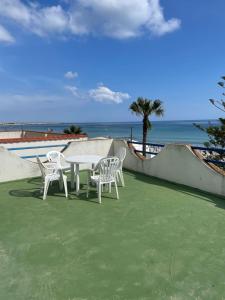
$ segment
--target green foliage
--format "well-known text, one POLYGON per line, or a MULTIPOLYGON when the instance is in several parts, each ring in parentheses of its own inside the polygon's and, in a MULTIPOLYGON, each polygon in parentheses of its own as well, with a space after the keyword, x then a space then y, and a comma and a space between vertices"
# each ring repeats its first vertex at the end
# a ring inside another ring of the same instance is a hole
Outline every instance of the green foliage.
MULTIPOLYGON (((225 119, 223 118, 219 118, 219 126, 211 125, 209 127, 205 128, 197 124, 194 124, 195 126, 208 134, 209 140, 209 141, 204 143, 205 146, 209 148, 212 147, 220 148, 225 149, 225 119)), ((210 155, 210 158, 213 159, 220 160, 225 158, 225 155, 221 153, 220 154, 216 154, 210 155)))
POLYGON ((146 151, 147 133, 150 128, 151 130, 152 125, 149 119, 150 115, 154 114, 157 116, 163 116, 164 112, 163 104, 161 100, 157 99, 156 100, 152 100, 145 98, 140 97, 129 106, 130 110, 138 116, 142 117, 143 121, 143 155, 146 156, 146 151))
POLYGON ((72 125, 68 128, 66 129, 64 129, 64 133, 67 134, 85 134, 82 132, 82 128, 78 126, 72 125))
MULTIPOLYGON (((206 128, 203 127, 198 124, 194 124, 196 127, 203 131, 207 133, 209 138, 209 141, 205 143, 206 148, 207 147, 215 147, 223 149, 225 149, 225 119, 223 118, 219 118, 219 125, 217 126, 213 125, 215 126, 209 124, 210 126, 206 128)), ((210 103, 222 111, 225 112, 225 102, 222 98, 221 100, 209 99, 210 103)), ((210 158, 217 160, 225 159, 225 154, 219 153, 221 154, 212 154, 211 153, 210 158)), ((223 81, 218 82, 218 85, 223 88, 225 88, 225 76, 223 76, 222 79, 223 81)), ((221 95, 225 96, 225 92, 221 95)))
MULTIPOLYGON (((223 99, 217 100, 213 99, 209 99, 210 102, 216 107, 222 111, 225 112, 225 100, 223 99)), ((218 82, 218 85, 223 88, 225 88, 225 76, 223 76, 221 77, 222 81, 218 82)), ((222 93, 223 96, 225 96, 225 93, 222 93)))

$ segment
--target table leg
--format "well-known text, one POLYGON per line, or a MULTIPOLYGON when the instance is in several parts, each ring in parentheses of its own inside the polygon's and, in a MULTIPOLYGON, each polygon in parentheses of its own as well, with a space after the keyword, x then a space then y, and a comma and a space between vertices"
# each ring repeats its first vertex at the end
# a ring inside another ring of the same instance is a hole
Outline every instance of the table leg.
POLYGON ((79 194, 80 183, 79 172, 79 164, 76 164, 76 191, 77 197, 79 194))
POLYGON ((71 189, 73 190, 75 185, 74 170, 74 165, 75 164, 71 163, 71 189))

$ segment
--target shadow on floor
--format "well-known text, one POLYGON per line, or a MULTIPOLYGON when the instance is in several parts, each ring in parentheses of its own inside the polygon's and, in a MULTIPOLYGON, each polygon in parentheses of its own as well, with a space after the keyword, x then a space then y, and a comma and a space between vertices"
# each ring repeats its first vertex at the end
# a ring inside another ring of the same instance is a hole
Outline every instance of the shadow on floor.
MULTIPOLYGON (((30 185, 34 185, 36 186, 32 188, 14 189, 9 191, 9 195, 12 196, 22 198, 27 198, 25 197, 31 198, 35 198, 41 200, 43 199, 43 191, 42 180, 39 178, 33 178, 25 180, 27 181, 25 182, 30 185)), ((48 191, 48 195, 51 196, 61 197, 65 197, 64 190, 62 192, 60 191, 58 182, 52 182, 52 184, 50 184, 48 191)), ((68 183, 68 189, 70 189, 70 185, 68 183)))
MULTIPOLYGON (((41 200, 43 199, 43 195, 42 180, 39 178, 33 178, 25 180, 27 181, 25 182, 30 185, 35 185, 35 187, 31 188, 30 187, 21 189, 14 189, 9 191, 9 195, 12 196, 19 198, 32 198, 36 199, 41 200)), ((79 196, 77 196, 75 190, 71 188, 71 184, 69 180, 67 183, 69 196, 68 194, 68 200, 78 200, 85 201, 98 204, 97 193, 96 189, 90 190, 89 192, 89 196, 87 199, 86 194, 86 184, 80 184, 80 191, 79 196)), ((47 197, 50 196, 54 196, 57 198, 65 198, 64 189, 60 191, 58 182, 53 182, 49 187, 47 197)), ((106 199, 114 199, 115 197, 113 190, 111 194, 103 192, 103 197, 106 199)))
POLYGON ((29 189, 13 189, 15 190, 10 190, 9 193, 10 196, 18 197, 23 198, 29 197, 30 198, 42 199, 42 197, 40 189, 39 190, 29 189))
MULTIPOLYGON (((205 192, 183 185, 177 184, 153 177, 149 176, 139 173, 128 171, 124 171, 125 176, 133 178, 138 181, 149 184, 149 186, 153 185, 158 187, 170 189, 187 195, 199 198, 201 200, 207 201, 211 203, 218 208, 225 209, 225 198, 205 192)), ((25 181, 29 185, 28 188, 10 190, 9 193, 12 196, 20 198, 27 198, 25 197, 41 200, 43 195, 41 190, 42 182, 41 178, 32 178, 25 181), (34 187, 29 187, 32 185, 34 187)), ((93 203, 98 203, 97 194, 96 189, 91 189, 89 193, 89 197, 86 199, 86 184, 81 183, 80 188, 80 192, 79 196, 77 196, 74 189, 72 191, 70 181, 68 181, 68 189, 69 195, 68 200, 78 200, 85 201, 93 203)), ((58 182, 53 182, 48 191, 48 196, 54 196, 57 198, 65 198, 64 191, 60 191, 58 182)), ((103 198, 113 200, 115 199, 114 189, 111 194, 107 193, 103 193, 103 198)), ((132 187, 135 188, 135 186, 132 187)))
POLYGON ((208 193, 194 188, 179 184, 174 183, 161 179, 154 177, 149 176, 139 173, 127 171, 124 171, 128 173, 126 174, 135 178, 135 180, 138 180, 142 182, 148 183, 148 184, 157 186, 174 190, 176 191, 187 195, 196 197, 202 200, 207 201, 222 209, 225 209, 225 198, 221 196, 208 193))

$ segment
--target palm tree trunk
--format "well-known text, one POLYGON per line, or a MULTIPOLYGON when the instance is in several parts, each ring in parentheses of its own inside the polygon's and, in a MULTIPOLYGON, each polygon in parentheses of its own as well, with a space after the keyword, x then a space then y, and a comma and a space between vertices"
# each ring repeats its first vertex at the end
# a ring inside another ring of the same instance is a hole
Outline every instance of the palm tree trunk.
POLYGON ((145 117, 143 119, 143 156, 147 157, 146 156, 146 150, 147 134, 148 128, 147 123, 148 119, 145 117))

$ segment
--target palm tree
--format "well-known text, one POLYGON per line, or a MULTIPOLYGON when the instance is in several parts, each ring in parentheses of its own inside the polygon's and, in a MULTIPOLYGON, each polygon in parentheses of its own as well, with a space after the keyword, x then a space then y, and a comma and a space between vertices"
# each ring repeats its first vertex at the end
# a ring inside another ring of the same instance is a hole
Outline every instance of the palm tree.
POLYGON ((82 134, 83 132, 82 133, 82 128, 78 126, 72 125, 67 129, 64 129, 64 133, 67 134, 82 134))
POLYGON ((152 100, 145 98, 140 97, 129 106, 130 110, 138 116, 142 117, 143 119, 143 156, 146 156, 146 151, 147 133, 150 128, 151 130, 152 125, 149 119, 149 116, 153 114, 157 116, 163 116, 164 112, 163 103, 159 99, 153 100, 152 100))

